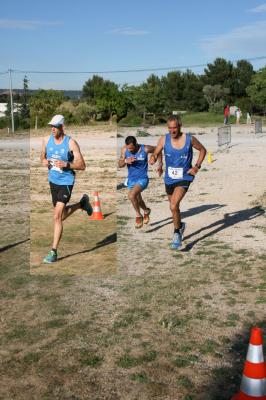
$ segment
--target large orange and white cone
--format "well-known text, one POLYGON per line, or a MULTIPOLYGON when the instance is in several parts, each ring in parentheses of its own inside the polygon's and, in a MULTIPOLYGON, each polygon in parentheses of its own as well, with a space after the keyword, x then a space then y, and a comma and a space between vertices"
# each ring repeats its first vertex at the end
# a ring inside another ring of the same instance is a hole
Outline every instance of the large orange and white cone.
POLYGON ((239 393, 234 396, 231 400, 249 400, 253 399, 258 400, 266 400, 266 365, 264 361, 263 350, 263 343, 262 330, 256 327, 251 330, 251 336, 248 349, 247 357, 244 368, 240 389, 239 393))
POLYGON ((100 203, 99 194, 98 192, 94 192, 94 197, 93 212, 92 217, 91 215, 90 220, 103 220, 104 218, 103 213, 102 215, 100 203))

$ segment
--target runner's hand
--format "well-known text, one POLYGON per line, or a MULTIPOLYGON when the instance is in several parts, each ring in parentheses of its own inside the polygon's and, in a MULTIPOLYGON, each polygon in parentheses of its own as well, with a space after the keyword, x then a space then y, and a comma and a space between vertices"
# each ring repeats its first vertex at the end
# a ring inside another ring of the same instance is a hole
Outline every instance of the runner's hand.
POLYGON ((199 169, 197 167, 193 167, 189 169, 187 173, 193 176, 194 176, 198 173, 199 169))
POLYGON ((133 156, 131 156, 127 158, 126 157, 125 162, 127 164, 131 164, 136 161, 135 157, 133 156))
POLYGON ((156 161, 154 154, 151 154, 149 161, 150 166, 151 165, 154 165, 156 161))
POLYGON ((160 178, 163 172, 162 164, 161 166, 160 164, 157 168, 157 171, 160 178))
POLYGON ((67 162, 61 160, 58 160, 54 161, 55 166, 59 168, 66 168, 67 166, 67 162))

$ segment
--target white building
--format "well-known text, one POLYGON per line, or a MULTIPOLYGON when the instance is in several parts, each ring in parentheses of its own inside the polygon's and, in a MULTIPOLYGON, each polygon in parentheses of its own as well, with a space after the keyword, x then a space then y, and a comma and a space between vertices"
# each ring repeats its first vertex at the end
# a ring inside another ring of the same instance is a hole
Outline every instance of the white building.
MULTIPOLYGON (((0 103, 0 118, 3 117, 7 116, 6 115, 5 113, 7 109, 7 103, 0 103)), ((15 103, 14 104, 14 112, 18 112, 18 110, 19 104, 15 103)))

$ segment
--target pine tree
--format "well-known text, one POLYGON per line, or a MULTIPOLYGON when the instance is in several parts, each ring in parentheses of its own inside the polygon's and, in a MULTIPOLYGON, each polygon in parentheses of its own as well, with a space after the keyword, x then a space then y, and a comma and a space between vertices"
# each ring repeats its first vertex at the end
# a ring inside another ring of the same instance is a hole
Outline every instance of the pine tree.
POLYGON ((22 128, 26 129, 30 127, 30 111, 28 101, 29 96, 28 91, 28 85, 29 81, 26 75, 25 74, 23 81, 23 92, 21 104, 19 108, 19 116, 20 124, 22 128))

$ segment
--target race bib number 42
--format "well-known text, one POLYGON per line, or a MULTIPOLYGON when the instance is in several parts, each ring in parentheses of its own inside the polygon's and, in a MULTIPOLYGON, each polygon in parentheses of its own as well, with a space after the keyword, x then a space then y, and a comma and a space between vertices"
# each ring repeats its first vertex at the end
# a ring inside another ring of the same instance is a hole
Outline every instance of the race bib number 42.
POLYGON ((180 168, 168 167, 168 174, 171 179, 183 179, 183 168, 180 168))

